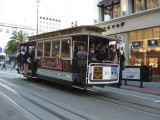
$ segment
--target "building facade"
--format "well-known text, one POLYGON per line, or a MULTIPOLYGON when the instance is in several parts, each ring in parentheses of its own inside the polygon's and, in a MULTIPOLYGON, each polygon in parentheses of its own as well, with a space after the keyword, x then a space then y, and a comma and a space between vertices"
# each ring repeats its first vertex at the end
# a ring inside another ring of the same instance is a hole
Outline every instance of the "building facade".
POLYGON ((29 36, 35 35, 36 33, 36 29, 32 28, 31 26, 21 25, 16 24, 12 23, 0 22, 0 47, 2 48, 2 52, 0 54, 4 54, 4 53, 3 51, 6 46, 8 41, 9 41, 11 36, 12 36, 14 32, 22 30, 23 31, 27 33, 28 33, 29 36))
POLYGON ((48 32, 57 30, 61 29, 61 20, 51 18, 45 17, 40 16, 39 19, 38 30, 38 34, 48 32))
POLYGON ((152 66, 152 70, 153 80, 158 81, 160 81, 160 0, 101 0, 97 5, 98 8, 99 6, 99 23, 95 25, 97 25, 106 29, 108 30, 102 34, 104 34, 104 35, 121 38, 123 41, 124 49, 126 60, 126 65, 135 66, 141 66, 143 65, 152 66))

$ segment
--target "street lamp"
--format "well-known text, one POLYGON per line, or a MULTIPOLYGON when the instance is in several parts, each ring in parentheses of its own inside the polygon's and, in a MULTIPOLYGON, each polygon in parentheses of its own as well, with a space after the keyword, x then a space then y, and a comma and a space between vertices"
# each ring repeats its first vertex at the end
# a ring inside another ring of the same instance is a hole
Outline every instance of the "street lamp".
POLYGON ((38 3, 37 4, 37 35, 38 33, 38 18, 39 10, 39 6, 40 0, 38 0, 34 2, 38 3))
POLYGON ((74 24, 72 20, 71 27, 74 27, 74 24))
POLYGON ((77 25, 77 21, 75 21, 75 28, 77 25))

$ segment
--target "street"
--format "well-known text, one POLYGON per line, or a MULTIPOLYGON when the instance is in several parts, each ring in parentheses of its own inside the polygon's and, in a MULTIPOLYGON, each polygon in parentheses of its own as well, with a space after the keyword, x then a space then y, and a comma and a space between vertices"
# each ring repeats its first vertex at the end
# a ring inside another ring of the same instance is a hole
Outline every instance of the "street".
POLYGON ((20 75, 16 71, 12 71, 8 68, 7 70, 0 70, 0 120, 160 120, 160 96, 159 96, 131 91, 116 88, 108 87, 103 88, 95 87, 87 91, 84 91, 76 89, 70 89, 67 87, 57 85, 53 83, 41 80, 28 80, 20 75))

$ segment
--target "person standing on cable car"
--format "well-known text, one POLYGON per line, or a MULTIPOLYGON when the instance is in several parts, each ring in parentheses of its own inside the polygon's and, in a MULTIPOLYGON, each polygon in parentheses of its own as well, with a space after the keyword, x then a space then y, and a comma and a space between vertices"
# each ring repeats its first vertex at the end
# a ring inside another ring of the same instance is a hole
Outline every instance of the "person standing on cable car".
POLYGON ((87 57, 87 53, 84 49, 84 46, 82 45, 81 44, 80 49, 77 53, 78 62, 79 70, 79 80, 77 81, 82 82, 86 81, 85 80, 86 73, 86 69, 87 65, 86 67, 87 63, 86 59, 87 57))
POLYGON ((114 46, 112 45, 111 44, 108 48, 108 56, 107 60, 112 61, 118 61, 117 56, 117 54, 115 50, 114 51, 114 46))
POLYGON ((119 84, 118 82, 117 86, 119 89, 122 84, 122 80, 121 82, 122 78, 122 70, 126 69, 125 68, 125 60, 124 51, 122 55, 119 49, 116 50, 117 54, 117 58, 120 63, 120 67, 119 76, 119 84))
POLYGON ((36 47, 35 47, 31 50, 30 57, 30 64, 32 72, 31 77, 34 77, 32 78, 36 77, 35 70, 36 72, 36 60, 35 53, 36 47))
POLYGON ((29 64, 28 60, 29 56, 29 48, 26 48, 26 50, 24 56, 24 75, 25 77, 28 73, 28 68, 29 64))

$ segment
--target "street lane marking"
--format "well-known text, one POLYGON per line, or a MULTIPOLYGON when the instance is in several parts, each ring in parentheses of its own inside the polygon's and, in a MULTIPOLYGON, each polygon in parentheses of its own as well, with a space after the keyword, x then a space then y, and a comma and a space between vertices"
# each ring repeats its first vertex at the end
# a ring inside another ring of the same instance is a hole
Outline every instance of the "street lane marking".
POLYGON ((32 86, 37 88, 42 89, 46 91, 47 91, 47 89, 37 86, 33 84, 29 84, 32 86))

